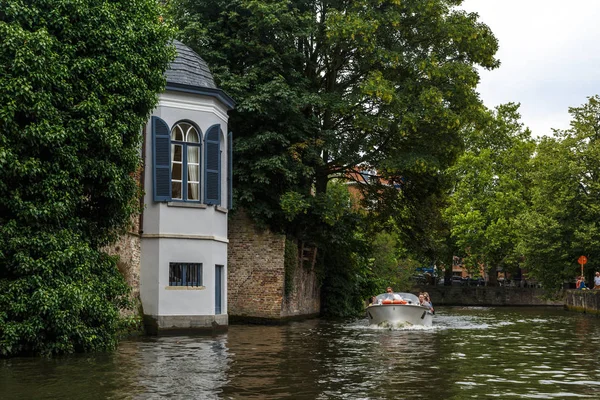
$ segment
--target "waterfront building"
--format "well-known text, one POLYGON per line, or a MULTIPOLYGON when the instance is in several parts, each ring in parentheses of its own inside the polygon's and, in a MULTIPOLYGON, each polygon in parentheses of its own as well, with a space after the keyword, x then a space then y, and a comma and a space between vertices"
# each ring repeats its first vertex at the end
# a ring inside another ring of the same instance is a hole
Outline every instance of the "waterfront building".
POLYGON ((144 130, 142 186, 144 190, 143 211, 139 224, 141 242, 140 253, 139 288, 145 322, 150 332, 173 329, 206 328, 224 327, 228 325, 227 296, 228 213, 232 203, 231 170, 232 135, 228 130, 228 111, 234 108, 234 101, 223 91, 216 86, 208 67, 201 57, 182 43, 175 41, 177 55, 166 74, 166 89, 159 97, 159 102, 144 130))

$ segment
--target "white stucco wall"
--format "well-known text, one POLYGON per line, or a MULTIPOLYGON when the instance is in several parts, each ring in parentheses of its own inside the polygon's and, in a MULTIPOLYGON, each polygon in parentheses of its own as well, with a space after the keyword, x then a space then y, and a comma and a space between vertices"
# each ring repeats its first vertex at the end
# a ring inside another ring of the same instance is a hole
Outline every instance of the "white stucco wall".
MULTIPOLYGON (((160 96, 159 104, 153 115, 162 118, 171 128, 176 123, 183 120, 192 121, 200 128, 203 139, 207 129, 214 124, 220 124, 224 134, 221 138, 221 206, 208 206, 203 204, 179 202, 154 202, 153 195, 152 135, 150 121, 146 127, 145 170, 145 187, 141 259, 141 287, 140 292, 145 314, 155 316, 180 316, 215 315, 215 265, 223 265, 222 314, 227 313, 227 200, 228 196, 227 173, 227 108, 213 97, 194 95, 177 92, 166 92, 160 96), (203 263, 203 288, 187 288, 169 287, 169 266, 171 262, 203 263)), ((201 199, 204 199, 204 171, 202 167, 201 199)), ((204 158, 204 145, 202 155, 202 165, 204 158)))
MULTIPOLYGON (((226 265, 227 257, 227 244, 206 240, 174 239, 159 239, 160 256, 158 264, 167 268, 160 268, 158 284, 158 294, 160 315, 215 315, 215 265, 226 265), (168 266, 170 262, 187 262, 202 263, 203 287, 199 288, 186 288, 182 291, 180 287, 170 287, 168 266)), ((222 290, 222 314, 226 314, 226 291, 222 290)), ((226 286, 226 272, 223 278, 226 286)))
POLYGON ((140 297, 142 301, 143 310, 144 314, 151 315, 158 315, 159 306, 158 305, 158 292, 156 289, 159 276, 158 265, 155 261, 159 259, 159 247, 150 241, 142 239, 141 244, 140 280, 140 297))

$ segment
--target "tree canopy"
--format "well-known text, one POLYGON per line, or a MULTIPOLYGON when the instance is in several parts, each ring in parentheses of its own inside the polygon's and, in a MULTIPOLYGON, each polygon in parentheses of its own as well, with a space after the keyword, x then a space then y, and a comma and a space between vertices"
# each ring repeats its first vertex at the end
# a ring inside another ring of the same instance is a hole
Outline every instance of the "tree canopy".
POLYGON ((164 73, 175 52, 168 45, 173 35, 172 29, 161 22, 159 5, 153 0, 141 0, 129 2, 104 0, 34 0, 23 2, 0 0, 0 158, 0 354, 36 353, 51 354, 113 347, 115 343, 119 312, 126 299, 127 287, 116 268, 116 261, 99 250, 126 228, 139 206, 135 200, 139 192, 135 176, 140 164, 139 148, 142 126, 157 103, 157 95, 165 86, 164 73))
POLYGON ((455 182, 445 214, 449 222, 451 235, 455 245, 456 255, 461 256, 473 274, 479 274, 480 266, 489 273, 490 283, 496 284, 496 271, 501 268, 506 269, 517 268, 520 257, 517 247, 522 227, 519 219, 521 215, 529 206, 529 194, 530 184, 528 175, 529 163, 535 147, 529 130, 524 128, 520 120, 517 104, 505 104, 490 112, 466 131, 467 148, 456 164, 449 171, 455 182))
MULTIPOLYGON (((280 202, 281 196, 291 191, 305 197, 326 192, 329 179, 344 177, 358 168, 375 168, 387 182, 405 184, 404 192, 409 192, 428 176, 435 175, 453 162, 462 148, 459 129, 480 107, 475 88, 479 79, 476 67, 495 68, 500 64, 494 57, 498 43, 487 26, 478 21, 477 15, 458 9, 461 0, 405 0, 320 1, 300 0, 269 1, 263 0, 171 0, 171 7, 183 41, 201 54, 209 64, 219 85, 233 96, 238 104, 229 122, 236 135, 234 167, 237 205, 247 207, 257 220, 270 223, 272 227, 285 230, 280 202)), ((436 184, 432 178, 426 185, 436 184)))
POLYGON ((367 266, 354 267, 360 257, 349 243, 369 244, 373 236, 366 233, 377 229, 366 224, 371 221, 384 228, 392 215, 399 243, 417 250, 439 226, 439 204, 443 202, 441 175, 462 151, 461 127, 480 112, 480 102, 475 88, 479 80, 477 67, 492 69, 500 65, 494 56, 498 48, 497 40, 488 27, 478 21, 478 15, 460 10, 461 0, 362 0, 358 1, 270 0, 170 0, 170 7, 182 41, 202 55, 210 66, 218 85, 236 99, 237 105, 230 118, 230 127, 235 132, 234 157, 235 206, 245 208, 259 224, 314 242, 320 247, 324 272, 324 293, 337 293, 341 285, 348 294, 367 266), (352 180, 358 170, 374 170, 376 177, 359 185, 370 218, 359 223, 360 215, 344 209, 328 191, 332 180, 352 180), (343 237, 342 231, 352 227, 362 229, 361 235, 343 237))
POLYGON ((590 282, 594 272, 600 265, 600 228, 598 224, 600 215, 600 97, 596 95, 589 98, 586 104, 568 109, 572 117, 570 129, 555 131, 554 137, 542 139, 537 148, 536 156, 531 162, 531 179, 534 183, 532 191, 532 204, 523 215, 522 220, 523 233, 521 239, 520 250, 525 255, 523 265, 549 289, 560 288, 564 282, 573 280, 580 272, 580 267, 576 260, 582 255, 588 256, 589 263, 585 265, 590 282))

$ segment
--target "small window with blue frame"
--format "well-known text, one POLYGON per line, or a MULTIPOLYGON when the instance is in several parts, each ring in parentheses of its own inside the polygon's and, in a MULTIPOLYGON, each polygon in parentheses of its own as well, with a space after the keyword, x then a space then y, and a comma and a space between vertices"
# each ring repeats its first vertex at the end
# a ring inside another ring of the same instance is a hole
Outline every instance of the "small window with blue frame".
POLYGON ((202 277, 202 263, 191 263, 171 262, 169 265, 169 286, 189 286, 196 287, 203 286, 202 277))

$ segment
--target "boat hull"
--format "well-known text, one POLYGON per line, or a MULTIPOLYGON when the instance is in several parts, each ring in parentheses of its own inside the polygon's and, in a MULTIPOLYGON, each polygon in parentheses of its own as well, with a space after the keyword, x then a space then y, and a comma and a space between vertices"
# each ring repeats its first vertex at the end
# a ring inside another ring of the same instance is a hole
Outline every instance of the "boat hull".
POLYGON ((395 326, 404 325, 411 325, 432 326, 433 314, 428 308, 418 305, 413 305, 409 304, 405 305, 397 304, 382 304, 380 305, 372 305, 366 308, 366 314, 370 325, 377 325, 385 323, 395 326))

